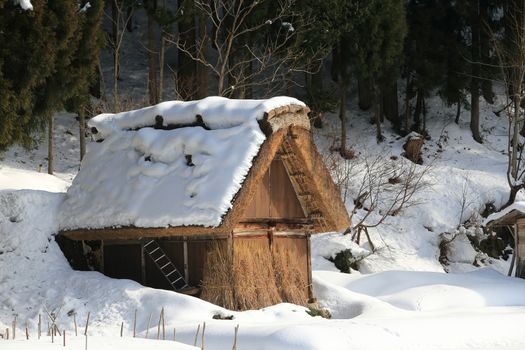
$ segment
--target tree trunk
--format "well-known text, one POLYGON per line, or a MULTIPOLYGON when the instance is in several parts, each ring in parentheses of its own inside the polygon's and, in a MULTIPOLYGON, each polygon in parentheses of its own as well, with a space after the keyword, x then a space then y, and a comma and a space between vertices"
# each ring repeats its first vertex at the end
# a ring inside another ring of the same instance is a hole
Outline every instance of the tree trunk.
POLYGON ((414 123, 412 126, 412 130, 417 132, 420 133, 421 131, 421 116, 423 105, 423 94, 422 90, 418 88, 417 93, 415 110, 414 111, 414 117, 413 119, 414 123))
POLYGON ((48 174, 52 175, 54 171, 54 119, 52 115, 51 114, 48 118, 48 174))
MULTIPOLYGON (((148 45, 148 82, 149 104, 157 104, 159 101, 158 91, 157 70, 157 59, 158 55, 156 39, 155 26, 155 21, 154 16, 150 13, 151 9, 148 14, 147 21, 148 45)), ((153 6, 156 7, 156 0, 153 6)))
POLYGON ((81 108, 78 114, 79 116, 79 136, 80 156, 80 161, 82 161, 84 156, 86 152, 85 137, 85 114, 83 108, 81 108))
POLYGON ((361 110, 368 110, 372 107, 373 103, 373 94, 371 80, 368 78, 358 78, 358 105, 361 110))
POLYGON ((347 151, 346 146, 347 131, 346 128, 346 84, 340 84, 340 107, 339 116, 341 123, 341 133, 340 150, 340 155, 344 158, 346 158, 347 151))
POLYGON ((112 0, 111 3, 111 13, 112 31, 111 35, 112 35, 113 52, 114 60, 113 59, 114 67, 114 79, 120 79, 120 69, 118 56, 119 46, 118 42, 119 34, 119 22, 121 16, 119 12, 119 5, 118 0, 112 0))
POLYGON ((471 50, 472 58, 471 69, 472 73, 470 90, 471 94, 471 112, 470 127, 474 140, 479 143, 482 143, 482 139, 480 133, 479 106, 479 88, 480 84, 479 80, 480 72, 479 62, 480 58, 480 21, 479 17, 480 13, 479 0, 473 0, 471 12, 472 20, 472 45, 471 50))
MULTIPOLYGON (((197 98, 202 99, 208 96, 208 74, 207 67, 202 64, 197 63, 197 74, 198 78, 197 89, 197 98)), ((207 29, 207 18, 204 16, 199 16, 199 40, 202 41, 207 37, 206 33, 207 29)), ((205 44, 199 46, 202 51, 198 55, 202 57, 207 57, 207 51, 208 47, 206 42, 205 44)))
POLYGON ((127 31, 131 33, 133 30, 133 8, 132 6, 128 6, 127 9, 127 16, 128 20, 126 26, 127 31))
POLYGON ((374 115, 375 113, 376 134, 376 139, 378 144, 382 142, 384 138, 382 134, 381 123, 381 101, 379 88, 375 87, 373 91, 374 91, 374 104, 375 108, 374 115))
POLYGON ((411 122, 410 124, 411 118, 411 107, 410 103, 411 97, 411 84, 410 77, 408 74, 406 80, 405 96, 405 100, 404 131, 406 133, 408 133, 411 127, 411 122))
POLYGON ((457 124, 459 124, 459 122, 461 111, 461 102, 462 101, 458 100, 457 105, 457 109, 456 113, 455 122, 457 124))
POLYGON ((164 72, 165 50, 165 42, 166 42, 163 32, 161 35, 161 43, 159 55, 159 78, 158 93, 158 97, 159 101, 163 101, 164 76, 164 72))
MULTIPOLYGON (((191 57, 182 50, 178 49, 177 87, 178 93, 183 100, 189 100, 194 99, 197 91, 195 82, 196 76, 196 63, 191 57)), ((194 50, 195 42, 195 21, 193 17, 188 15, 181 19, 178 23, 179 39, 181 43, 182 47, 190 51, 194 50)), ((179 2, 179 6, 181 6, 185 13, 192 13, 191 9, 184 8, 184 5, 191 6, 188 2, 179 2)), ((192 54, 196 55, 193 51, 192 54)))
POLYGON ((386 118, 392 122, 396 130, 399 131, 401 128, 401 119, 399 114, 398 95, 398 89, 396 80, 391 80, 382 85, 383 107, 383 112, 386 118))

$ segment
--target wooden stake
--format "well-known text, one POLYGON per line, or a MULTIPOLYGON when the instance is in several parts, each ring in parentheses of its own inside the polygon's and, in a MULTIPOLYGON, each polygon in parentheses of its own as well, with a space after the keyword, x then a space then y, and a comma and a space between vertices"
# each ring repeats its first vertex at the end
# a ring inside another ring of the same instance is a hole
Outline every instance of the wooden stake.
POLYGON ((9 340, 9 328, 6 328, 6 339, 9 340))
POLYGON ((232 348, 232 350, 237 350, 237 339, 239 326, 238 324, 235 328, 234 337, 234 342, 232 348))
POLYGON ((77 329, 76 314, 77 313, 73 313, 74 328, 75 332, 75 336, 78 336, 77 329))
POLYGON ((163 310, 164 310, 162 307, 159 317, 157 333, 157 340, 161 339, 160 338, 160 330, 162 318, 163 310))
POLYGON ((120 337, 123 337, 123 326, 124 322, 121 323, 120 332, 120 337))
POLYGON ((88 337, 86 333, 85 335, 85 350, 89 349, 88 348, 88 337))
POLYGON ((41 335, 41 314, 39 314, 38 329, 38 339, 40 339, 41 335))
POLYGON ((176 328, 173 328, 173 341, 176 341, 176 328))
POLYGON ((204 350, 205 348, 205 330, 206 324, 207 323, 203 322, 202 334, 201 341, 201 350, 204 350))
POLYGON ((66 331, 64 328, 63 333, 63 345, 65 348, 66 344, 66 331))
POLYGON ((54 334, 55 332, 53 328, 51 331, 51 338, 53 344, 54 342, 54 334))
POLYGON ((162 336, 163 340, 166 340, 165 325, 165 317, 164 308, 162 308, 162 336))
POLYGON ((27 319, 25 325, 26 340, 30 339, 29 338, 28 327, 27 319))
POLYGON ((136 308, 134 313, 133 330, 133 336, 135 339, 136 335, 136 328, 137 314, 137 310, 136 308))
POLYGON ((50 336, 51 335, 51 331, 49 321, 47 321, 47 327, 48 331, 47 332, 47 336, 50 336))
POLYGON ((14 318, 12 325, 12 337, 13 341, 16 337, 16 329, 17 319, 17 315, 15 315, 14 318))
POLYGON ((199 323, 197 330, 194 341, 194 346, 198 345, 197 344, 197 341, 200 330, 200 325, 199 323))
POLYGON ((146 340, 148 337, 149 331, 152 317, 152 313, 150 313, 147 326, 146 333, 146 340))
MULTIPOLYGON (((85 330, 84 335, 87 336, 88 325, 89 325, 90 312, 88 312, 88 313, 85 326, 85 330)), ((86 339, 86 345, 87 343, 87 337, 86 339)), ((87 348, 87 345, 86 346, 87 348)))

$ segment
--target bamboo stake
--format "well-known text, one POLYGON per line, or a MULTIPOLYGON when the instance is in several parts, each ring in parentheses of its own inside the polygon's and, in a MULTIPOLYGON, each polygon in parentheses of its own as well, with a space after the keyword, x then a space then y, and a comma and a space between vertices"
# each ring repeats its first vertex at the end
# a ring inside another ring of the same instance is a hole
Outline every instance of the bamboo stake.
POLYGON ((235 328, 234 337, 234 341, 233 345, 232 350, 237 350, 237 339, 239 326, 238 324, 235 328))
POLYGON ((157 332, 157 340, 161 339, 160 338, 160 330, 162 318, 163 312, 164 309, 162 307, 159 317, 157 332))
POLYGON ((78 336, 77 329, 76 314, 77 313, 73 313, 74 328, 75 332, 75 336, 78 336))
POLYGON ((47 327, 48 331, 47 332, 47 336, 50 336, 51 334, 51 330, 50 325, 48 320, 47 322, 47 327))
POLYGON ((123 326, 124 322, 121 323, 120 332, 120 336, 122 339, 123 335, 123 326))
POLYGON ((163 340, 166 340, 165 325, 165 315, 164 308, 162 308, 162 336, 163 340))
POLYGON ((136 328, 137 314, 137 310, 136 308, 134 313, 133 330, 133 336, 135 339, 136 335, 136 328))
POLYGON ((176 328, 173 328, 173 341, 176 341, 176 328))
POLYGON ((27 319, 25 325, 26 340, 30 340, 29 339, 28 324, 27 319))
POLYGON ((202 334, 201 341, 201 350, 204 350, 205 348, 205 332, 206 324, 207 323, 203 322, 202 334))
POLYGON ((12 325, 12 335, 13 335, 12 339, 14 340, 16 337, 16 329, 17 319, 17 315, 15 315, 14 318, 12 325))
POLYGON ((85 335, 85 350, 89 349, 88 348, 88 337, 86 333, 85 335))
POLYGON ((63 345, 65 348, 66 344, 66 331, 64 328, 63 333, 63 345))
MULTIPOLYGON (((88 326, 89 324, 90 312, 89 311, 87 317, 86 322, 84 335, 88 336, 87 335, 88 326)), ((86 345, 87 343, 87 338, 86 340, 86 345)), ((87 345, 86 346, 87 348, 87 345)))
POLYGON ((41 314, 39 314, 38 329, 38 339, 40 339, 41 335, 41 314))
POLYGON ((51 331, 51 338, 53 344, 54 342, 54 337, 55 333, 53 328, 51 331))
POLYGON ((6 328, 6 339, 9 340, 9 328, 6 328))
POLYGON ((199 323, 197 330, 194 341, 194 346, 198 345, 197 344, 197 341, 200 330, 200 325, 199 323))
POLYGON ((149 330, 151 322, 152 317, 152 313, 150 313, 147 326, 146 333, 146 339, 148 339, 149 330))

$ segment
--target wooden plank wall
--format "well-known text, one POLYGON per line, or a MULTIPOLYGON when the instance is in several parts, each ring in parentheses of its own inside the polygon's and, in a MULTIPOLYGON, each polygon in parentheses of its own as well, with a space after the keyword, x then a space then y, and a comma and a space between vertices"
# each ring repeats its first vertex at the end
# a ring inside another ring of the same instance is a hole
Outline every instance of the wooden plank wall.
POLYGON ((305 216, 301 206, 282 160, 276 159, 273 160, 269 169, 264 176, 258 187, 255 195, 252 201, 246 210, 242 221, 260 218, 304 218, 305 216))

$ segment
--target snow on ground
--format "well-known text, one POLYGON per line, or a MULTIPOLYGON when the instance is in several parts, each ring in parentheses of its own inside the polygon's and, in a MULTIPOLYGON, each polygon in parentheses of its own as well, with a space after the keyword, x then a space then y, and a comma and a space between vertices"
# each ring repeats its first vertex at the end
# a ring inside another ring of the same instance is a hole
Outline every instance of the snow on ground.
MULTIPOLYGON (((155 340, 149 340, 137 338, 97 337, 88 337, 87 341, 88 345, 88 349, 107 350, 119 349, 134 350, 152 349, 159 350, 196 350, 200 348, 178 342, 155 340)), ((62 349, 66 350, 75 349, 84 349, 86 345, 86 341, 85 337, 81 335, 76 337, 66 331, 66 347, 63 346, 63 339, 60 337, 55 338, 53 343, 50 337, 44 337, 39 340, 32 337, 28 340, 25 339, 25 334, 23 340, 18 339, 6 341, 2 341, 2 350, 17 350, 50 349, 62 349)))
MULTIPOLYGON (((97 272, 72 271, 53 238, 58 229, 58 209, 64 199, 64 189, 78 170, 77 126, 74 118, 63 114, 57 118, 57 177, 45 175, 46 145, 28 152, 15 147, 3 154, 0 163, 0 301, 0 331, 11 326, 14 316, 18 314, 19 336, 26 319, 31 333, 35 333, 38 315, 57 311, 59 329, 73 330, 73 319, 66 314, 73 309, 81 326, 90 312, 90 345, 111 348, 159 348, 158 342, 144 344, 131 340, 133 313, 138 310, 137 332, 140 339, 145 336, 149 315, 153 314, 149 332, 151 338, 156 334, 159 311, 165 307, 168 335, 175 326, 178 341, 192 346, 198 324, 206 323, 206 349, 231 349, 235 325, 240 324, 237 349, 453 349, 524 349, 525 341, 521 326, 525 321, 525 281, 504 276, 497 271, 506 272, 508 262, 488 259, 487 268, 470 272, 446 274, 438 260, 440 233, 454 231, 459 223, 483 208, 485 203, 492 202, 498 207, 506 200, 507 190, 505 179, 505 124, 491 113, 492 106, 482 105, 485 142, 482 146, 470 140, 466 111, 459 126, 453 123, 453 112, 435 99, 427 103, 433 108, 427 124, 432 138, 426 142, 424 153, 425 163, 432 165, 426 177, 430 185, 417 199, 421 204, 407 209, 370 232, 377 249, 374 253, 365 239, 358 245, 336 232, 313 236, 314 291, 320 304, 332 313, 332 320, 308 316, 305 308, 289 304, 282 304, 259 310, 234 312, 185 295, 143 287, 132 281, 110 279, 97 272), (361 272, 339 273, 328 259, 343 249, 350 249, 353 254, 367 256, 357 264, 361 272), (215 314, 234 316, 234 320, 213 320, 215 314), (124 321, 124 340, 116 338, 124 321), (462 202, 466 203, 463 215, 459 215, 462 202), (37 172, 39 164, 43 164, 42 174, 37 172)), ((403 139, 391 132, 385 122, 386 141, 377 146, 366 113, 358 112, 352 107, 349 141, 358 153, 358 161, 368 155, 381 155, 385 161, 401 161, 403 139)), ((452 249, 456 257, 448 268, 452 272, 476 270, 471 261, 477 255, 463 235, 452 249)), ((50 347, 48 337, 39 342, 35 340, 0 341, 2 349, 50 347)), ((316 133, 316 142, 325 152, 336 133, 328 127, 316 133)), ((351 197, 355 180, 346 202, 349 210, 354 206, 351 197)), ((80 336, 71 347, 79 348, 83 344, 80 336)), ((365 215, 360 209, 353 221, 365 215)), ((171 341, 166 345, 175 348, 171 341)))

